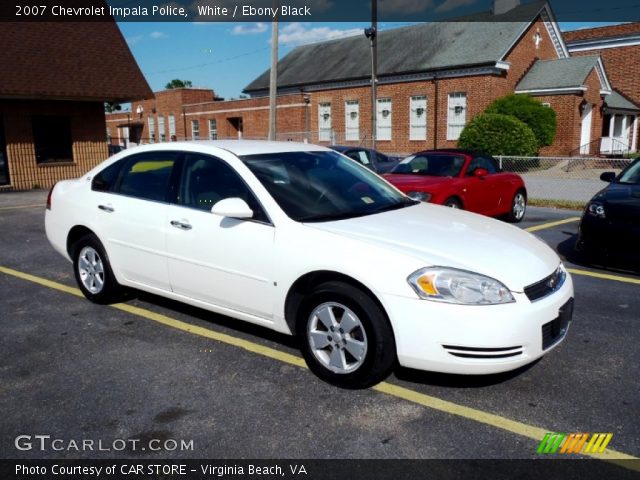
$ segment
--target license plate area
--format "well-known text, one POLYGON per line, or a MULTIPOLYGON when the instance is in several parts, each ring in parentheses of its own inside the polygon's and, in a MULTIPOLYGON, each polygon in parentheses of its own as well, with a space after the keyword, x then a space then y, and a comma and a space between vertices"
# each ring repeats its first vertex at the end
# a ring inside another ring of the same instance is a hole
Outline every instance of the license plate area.
POLYGON ((572 298, 559 309, 558 317, 542 326, 542 349, 545 350, 557 343, 565 336, 573 315, 574 300, 572 298))

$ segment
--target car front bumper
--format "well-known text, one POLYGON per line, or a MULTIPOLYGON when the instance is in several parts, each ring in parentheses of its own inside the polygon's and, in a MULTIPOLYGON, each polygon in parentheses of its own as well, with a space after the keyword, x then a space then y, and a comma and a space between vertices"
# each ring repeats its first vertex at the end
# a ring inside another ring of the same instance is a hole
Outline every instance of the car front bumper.
POLYGON ((460 374, 489 374, 509 371, 530 363, 541 357, 561 343, 568 330, 573 310, 573 284, 569 274, 560 289, 532 303, 524 293, 513 293, 516 302, 510 304, 478 306, 456 305, 390 295, 384 296, 384 302, 394 330, 398 359, 401 366, 423 370, 460 374))

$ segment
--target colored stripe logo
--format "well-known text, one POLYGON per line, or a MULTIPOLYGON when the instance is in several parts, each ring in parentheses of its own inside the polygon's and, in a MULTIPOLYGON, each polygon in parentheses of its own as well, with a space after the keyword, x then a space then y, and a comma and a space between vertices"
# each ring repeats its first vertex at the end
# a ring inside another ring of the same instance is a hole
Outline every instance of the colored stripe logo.
POLYGON ((586 454, 603 453, 612 438, 613 433, 572 433, 568 434, 564 433, 547 433, 540 443, 536 451, 539 454, 573 454, 584 453, 586 454))

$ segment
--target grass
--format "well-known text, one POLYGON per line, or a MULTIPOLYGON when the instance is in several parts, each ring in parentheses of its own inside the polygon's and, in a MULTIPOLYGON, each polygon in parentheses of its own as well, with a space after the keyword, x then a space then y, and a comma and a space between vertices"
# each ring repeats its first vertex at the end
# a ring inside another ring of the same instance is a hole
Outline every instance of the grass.
POLYGON ((528 206, 545 207, 561 209, 578 210, 583 210, 587 202, 578 201, 560 200, 529 198, 528 202, 528 206))

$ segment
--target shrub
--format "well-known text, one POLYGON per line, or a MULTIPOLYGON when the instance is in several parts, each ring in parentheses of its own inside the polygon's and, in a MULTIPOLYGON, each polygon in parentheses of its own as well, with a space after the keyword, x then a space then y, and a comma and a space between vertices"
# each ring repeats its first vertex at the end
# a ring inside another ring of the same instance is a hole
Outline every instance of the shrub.
POLYGON ((536 139, 531 129, 525 123, 510 115, 496 114, 481 114, 472 119, 465 127, 460 136, 458 143, 460 148, 474 150, 494 155, 531 156, 536 154, 538 147, 536 139))
POLYGON ((536 137, 538 148, 552 144, 556 131, 556 112, 551 108, 543 106, 541 102, 527 95, 521 95, 511 94, 504 97, 497 99, 486 109, 485 113, 511 115, 528 125, 536 137))

